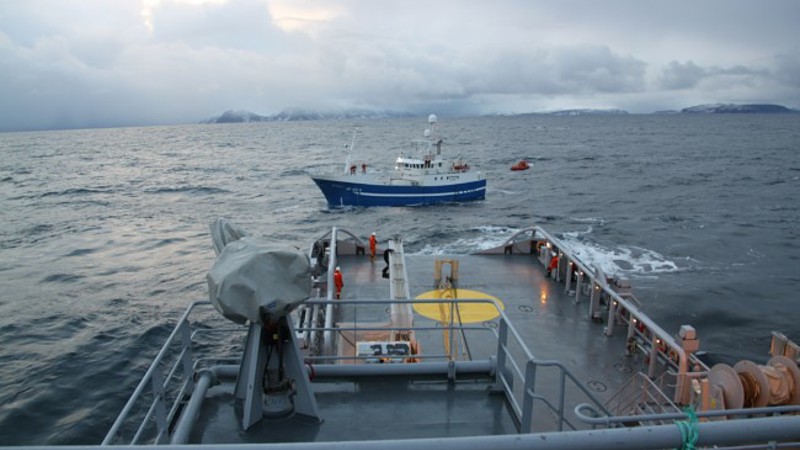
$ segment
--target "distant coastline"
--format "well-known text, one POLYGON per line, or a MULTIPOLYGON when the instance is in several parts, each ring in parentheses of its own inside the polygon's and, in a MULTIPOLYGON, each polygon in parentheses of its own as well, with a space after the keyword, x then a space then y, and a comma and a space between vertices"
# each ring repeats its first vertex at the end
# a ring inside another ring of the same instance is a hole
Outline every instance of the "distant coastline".
POLYGON ((249 111, 241 110, 230 110, 226 111, 220 115, 201 121, 200 124, 252 123, 250 122, 278 122, 321 120, 342 119, 370 119, 412 117, 415 115, 405 112, 372 110, 364 109, 351 109, 336 111, 318 111, 298 109, 289 109, 270 115, 260 115, 249 111))
MULTIPOLYGON (((800 113, 800 110, 792 109, 782 105, 774 104, 719 104, 705 104, 688 107, 677 110, 666 110, 656 111, 652 113, 638 113, 646 115, 649 114, 659 115, 682 114, 795 114, 800 113)), ((614 108, 606 109, 572 109, 514 114, 499 114, 502 116, 558 116, 609 115, 625 115, 632 114, 625 110, 614 108)))
MULTIPOLYGON (((289 109, 270 115, 262 115, 244 110, 229 110, 219 115, 200 121, 201 124, 218 124, 264 122, 308 121, 316 120, 347 119, 373 119, 415 117, 415 114, 406 112, 362 109, 351 109, 336 111, 320 111, 297 109, 289 109)), ((687 107, 679 110, 661 110, 648 114, 661 115, 690 114, 799 114, 800 110, 792 109, 782 105, 774 104, 705 104, 687 107)), ((581 108, 550 111, 498 114, 491 116, 513 117, 536 116, 616 116, 632 114, 625 110, 614 108, 601 109, 581 108)))

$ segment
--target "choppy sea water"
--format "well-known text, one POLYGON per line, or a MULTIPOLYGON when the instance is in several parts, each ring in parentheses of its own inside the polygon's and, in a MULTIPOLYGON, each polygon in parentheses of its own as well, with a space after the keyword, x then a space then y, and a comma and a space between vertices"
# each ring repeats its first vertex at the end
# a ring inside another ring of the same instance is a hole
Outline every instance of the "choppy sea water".
POLYGON ((390 170, 395 156, 424 129, 425 119, 304 122, 111 129, 0 134, 0 444, 98 444, 188 303, 206 297, 205 275, 214 260, 207 224, 223 215, 253 234, 303 248, 337 224, 365 237, 375 230, 381 239, 401 233, 408 253, 463 253, 498 244, 516 230, 539 224, 563 238, 571 248, 606 271, 629 276, 648 313, 670 331, 687 322, 697 327, 703 349, 720 360, 765 359, 772 329, 800 341, 800 250, 798 239, 800 200, 800 116, 743 115, 675 116, 474 118, 439 120, 449 156, 461 155, 486 174, 488 186, 486 201, 421 208, 329 209, 305 169, 341 168, 354 126, 359 128, 353 156, 367 161, 372 169, 390 170), (523 157, 535 165, 527 172, 509 172, 509 166, 523 157))

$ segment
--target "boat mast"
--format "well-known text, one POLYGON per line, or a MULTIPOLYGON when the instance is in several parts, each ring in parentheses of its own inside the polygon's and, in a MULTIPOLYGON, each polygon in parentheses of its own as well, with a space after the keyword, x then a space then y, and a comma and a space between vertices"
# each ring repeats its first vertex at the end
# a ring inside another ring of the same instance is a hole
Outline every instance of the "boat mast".
POLYGON ((348 174, 349 169, 350 165, 351 156, 355 141, 357 131, 357 127, 355 127, 353 131, 353 135, 351 143, 349 147, 349 149, 344 168, 344 174, 348 174))
POLYGON ((428 118, 428 122, 430 126, 429 131, 426 135, 430 140, 431 144, 436 147, 436 154, 439 155, 441 154, 441 143, 442 141, 438 133, 438 117, 434 114, 430 114, 428 118))

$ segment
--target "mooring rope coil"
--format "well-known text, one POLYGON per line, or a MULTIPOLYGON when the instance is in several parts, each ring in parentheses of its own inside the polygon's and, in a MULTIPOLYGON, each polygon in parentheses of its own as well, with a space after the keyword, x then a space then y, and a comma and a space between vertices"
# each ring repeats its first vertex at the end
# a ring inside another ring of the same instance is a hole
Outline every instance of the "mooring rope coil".
POLYGON ((682 444, 679 450, 695 450, 695 446, 699 436, 697 424, 698 424, 698 420, 695 411, 693 407, 688 407, 684 409, 684 411, 688 417, 688 420, 680 421, 675 422, 681 432, 682 444))

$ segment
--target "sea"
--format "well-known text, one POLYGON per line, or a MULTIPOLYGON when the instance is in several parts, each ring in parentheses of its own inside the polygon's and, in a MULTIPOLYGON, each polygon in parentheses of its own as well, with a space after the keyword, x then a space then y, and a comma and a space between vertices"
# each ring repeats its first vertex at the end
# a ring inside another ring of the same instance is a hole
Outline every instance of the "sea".
POLYGON ((227 218, 253 235, 303 250, 336 225, 365 238, 375 231, 380 241, 402 234, 407 253, 458 255, 497 245, 517 230, 537 224, 558 235, 580 257, 610 274, 628 277, 646 312, 669 331, 692 323, 709 358, 732 364, 743 358, 764 364, 773 330, 800 342, 800 115, 673 115, 579 116, 439 117, 445 155, 462 158, 489 180, 485 200, 462 204, 393 208, 330 208, 306 172, 310 170, 344 170, 347 154, 376 171, 392 171, 394 160, 428 126, 425 118, 341 120, 0 133, 0 445, 99 444, 189 302, 207 298, 206 274, 215 259, 208 225, 219 216, 227 218), (508 168, 523 158, 533 165, 529 171, 513 172, 508 168))

